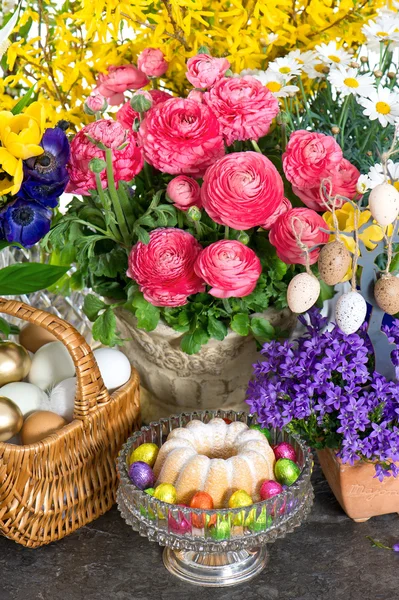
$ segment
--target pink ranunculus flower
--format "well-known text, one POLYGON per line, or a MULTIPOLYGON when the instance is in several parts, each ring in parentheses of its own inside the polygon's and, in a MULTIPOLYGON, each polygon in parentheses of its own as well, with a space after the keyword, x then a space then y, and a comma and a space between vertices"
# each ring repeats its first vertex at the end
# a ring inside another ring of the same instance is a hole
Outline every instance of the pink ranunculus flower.
POLYGON ((139 142, 143 148, 146 161, 162 172, 173 174, 186 174, 201 177, 209 166, 224 154, 225 150, 222 137, 217 119, 208 107, 191 100, 179 98, 172 98, 154 107, 149 111, 140 126, 139 135, 139 142))
POLYGON ((156 89, 154 89, 149 91, 149 92, 152 97, 153 101, 153 106, 154 106, 172 98, 171 94, 165 91, 156 89))
MULTIPOLYGON (((343 158, 336 171, 332 173, 325 181, 326 188, 330 196, 342 196, 343 198, 337 198, 335 208, 339 210, 345 202, 345 199, 354 200, 357 194, 357 182, 360 175, 359 170, 346 159, 343 158), (330 190, 329 181, 331 185, 330 190)), ((302 201, 307 207, 317 211, 324 211, 328 208, 320 191, 321 180, 318 186, 310 188, 302 188, 292 185, 293 191, 302 201)))
POLYGON ((228 146, 237 140, 257 140, 268 133, 272 121, 280 111, 278 101, 270 91, 258 80, 250 76, 237 78, 223 78, 214 85, 209 91, 204 93, 204 100, 216 116, 222 128, 223 135, 228 146))
MULTIPOLYGON (((270 242, 275 246, 278 257, 284 262, 288 264, 306 264, 306 258, 303 251, 298 245, 295 234, 295 232, 300 236, 301 242, 309 248, 319 244, 326 244, 329 238, 329 234, 322 231, 321 229, 326 229, 326 224, 322 217, 314 211, 308 208, 293 208, 280 216, 271 228, 269 235, 270 242)), ((320 252, 320 248, 316 248, 309 253, 310 264, 314 264, 317 260, 320 252)))
POLYGON ((238 230, 244 230, 264 224, 275 212, 279 208, 283 198, 284 191, 282 178, 270 160, 263 155, 255 152, 235 152, 227 155, 216 162, 207 170, 201 190, 202 204, 208 214, 216 223, 234 228, 238 230))
POLYGON ((203 250, 198 257, 195 264, 195 271, 207 284, 211 286, 209 293, 217 298, 242 297, 251 294, 254 289, 262 271, 261 263, 254 251, 237 240, 221 240, 210 245, 203 250))
POLYGON ((194 206, 201 207, 201 190, 197 181, 190 177, 183 175, 179 175, 168 183, 166 191, 168 197, 173 203, 175 207, 183 211, 187 211, 190 207, 194 206))
POLYGON ((123 105, 116 113, 116 118, 118 122, 122 124, 125 129, 132 130, 135 120, 140 118, 139 113, 134 110, 131 106, 130 101, 126 101, 123 105))
MULTIPOLYGON (((71 143, 71 157, 67 168, 70 177, 66 192, 85 195, 96 188, 95 174, 89 168, 90 161, 94 158, 100 158, 105 160, 105 151, 99 148, 92 140, 100 142, 112 150, 112 159, 114 176, 117 188, 119 180, 130 181, 140 172, 143 166, 142 150, 137 147, 135 139, 132 132, 126 131, 120 123, 110 120, 99 120, 86 126, 76 134, 71 143), (122 144, 126 144, 122 149, 118 150, 122 144)), ((104 189, 108 186, 106 171, 101 171, 100 176, 101 184, 104 189)))
POLYGON ((203 103, 203 92, 199 90, 191 90, 188 95, 188 99, 193 100, 199 103, 203 103))
POLYGON ((158 228, 150 232, 150 240, 147 245, 139 242, 132 248, 129 258, 127 275, 136 281, 146 300, 156 306, 181 306, 187 303, 187 299, 189 295, 204 291, 204 283, 194 270, 195 262, 202 249, 198 241, 188 232, 175 228, 158 228))
POLYGON ((290 201, 285 197, 283 197, 280 204, 275 211, 261 226, 264 229, 270 229, 279 217, 284 213, 292 209, 292 205, 290 201))
POLYGON ((230 67, 229 61, 225 58, 218 58, 205 54, 199 54, 187 60, 187 69, 186 76, 189 82, 195 87, 203 89, 206 89, 211 87, 224 76, 226 72, 230 67))
POLYGON ((328 177, 332 177, 338 169, 343 157, 341 149, 333 136, 329 136, 321 133, 310 132, 305 130, 297 130, 292 133, 283 156, 283 166, 284 172, 288 181, 297 187, 304 188, 309 188, 318 186, 321 180, 328 177))
POLYGON ((99 113, 105 111, 108 106, 108 103, 105 97, 97 91, 95 89, 88 97, 85 102, 84 106, 84 110, 90 115, 94 115, 95 113, 99 113))
POLYGON ((138 68, 148 77, 159 77, 166 73, 169 65, 167 61, 165 60, 164 55, 161 50, 154 48, 149 47, 144 49, 138 57, 137 64, 138 68))
POLYGON ((95 90, 102 94, 107 100, 110 105, 118 105, 124 103, 124 92, 128 90, 134 90, 139 89, 145 86, 149 83, 147 76, 134 65, 124 65, 120 66, 111 66, 106 74, 100 74, 98 78, 98 84, 95 90))

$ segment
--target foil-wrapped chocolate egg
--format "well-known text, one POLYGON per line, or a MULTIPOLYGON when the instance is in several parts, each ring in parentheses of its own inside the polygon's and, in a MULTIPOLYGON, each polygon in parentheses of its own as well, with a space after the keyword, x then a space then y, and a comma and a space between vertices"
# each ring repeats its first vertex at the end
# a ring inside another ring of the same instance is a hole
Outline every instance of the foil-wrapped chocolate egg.
POLYGON ((151 467, 146 463, 142 461, 137 461, 130 465, 129 470, 129 476, 133 484, 140 489, 143 490, 147 488, 152 488, 154 485, 155 478, 151 467))
POLYGON ((135 462, 140 461, 147 463, 151 467, 153 467, 156 461, 159 451, 158 446, 154 443, 144 443, 137 447, 131 454, 128 461, 130 465, 135 462))

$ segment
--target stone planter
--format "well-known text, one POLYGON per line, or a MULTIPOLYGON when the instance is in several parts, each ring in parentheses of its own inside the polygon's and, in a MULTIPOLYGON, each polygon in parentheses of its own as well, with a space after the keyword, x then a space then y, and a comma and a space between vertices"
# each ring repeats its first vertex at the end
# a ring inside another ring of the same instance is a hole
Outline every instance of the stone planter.
POLYGON ((356 522, 365 522, 371 517, 395 512, 399 513, 399 478, 389 477, 380 482, 378 478, 374 478, 375 472, 374 464, 359 462, 352 466, 342 463, 331 449, 325 449, 317 452, 318 457, 324 474, 336 498, 347 515, 356 522))
MULTIPOLYGON (((183 334, 178 332, 161 322, 155 330, 149 333, 136 327, 136 319, 131 313, 120 308, 117 312, 117 325, 122 337, 127 340, 122 348, 139 372, 142 386, 141 401, 143 422, 148 422, 180 412, 213 409, 234 410, 238 411, 246 409, 245 396, 247 385, 252 373, 252 366, 259 358, 255 340, 251 336, 243 337, 231 331, 223 341, 211 340, 196 355, 188 355, 180 350, 180 341, 183 334)), ((296 318, 289 310, 279 311, 270 308, 264 315, 273 325, 285 329, 291 329, 295 326, 296 318)))

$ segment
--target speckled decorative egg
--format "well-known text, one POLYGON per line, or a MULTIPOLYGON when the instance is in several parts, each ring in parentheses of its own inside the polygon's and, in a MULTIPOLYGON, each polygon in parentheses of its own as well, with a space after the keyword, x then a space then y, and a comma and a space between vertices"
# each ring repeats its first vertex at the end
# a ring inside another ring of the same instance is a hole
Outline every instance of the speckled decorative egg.
POLYGON ((260 490, 260 495, 262 500, 266 500, 283 492, 282 485, 276 481, 272 480, 265 480, 262 484, 260 490))
POLYGON ((159 452, 159 449, 157 445, 153 443, 144 443, 137 447, 131 454, 127 463, 131 464, 137 461, 141 461, 146 463, 153 467, 159 452))
POLYGON ((369 209, 374 219, 382 226, 386 226, 393 223, 399 214, 399 193, 394 186, 386 182, 384 182, 374 187, 371 191, 369 197, 369 209))
POLYGON ((129 470, 129 476, 133 484, 137 487, 142 490, 153 487, 155 480, 154 474, 151 467, 146 463, 141 461, 137 461, 130 465, 129 470))
POLYGON ((320 293, 320 284, 317 278, 305 272, 295 275, 288 285, 287 294, 287 303, 292 312, 297 313, 303 313, 310 309, 316 302, 320 293))
POLYGON ((282 442, 278 444, 277 444, 273 450, 277 461, 280 458, 287 458, 295 462, 297 461, 297 457, 296 452, 292 445, 287 442, 282 442))
MULTIPOLYGON (((175 488, 172 484, 160 483, 155 489, 153 496, 157 499, 166 503, 171 504, 175 504, 177 500, 177 493, 175 488)), ((133 465, 138 463, 133 463, 133 465)))
POLYGON ((399 278, 391 275, 383 276, 376 281, 374 288, 374 296, 379 307, 387 314, 393 315, 399 312, 399 278))
POLYGON ((277 481, 282 484, 289 486, 293 484, 298 478, 301 472, 299 466, 294 462, 290 460, 285 458, 281 458, 276 462, 274 470, 277 481))
POLYGON ((351 264, 351 255, 343 243, 337 240, 323 246, 320 252, 318 260, 318 267, 320 276, 325 283, 329 285, 336 285, 344 278, 351 264))
POLYGON ((342 332, 349 335, 356 332, 364 322, 367 312, 367 305, 362 295, 355 291, 351 291, 342 295, 337 302, 335 312, 335 319, 338 326, 342 332))
POLYGON ((271 443, 272 439, 272 437, 271 433, 267 428, 263 427, 260 425, 255 423, 250 425, 250 429, 258 430, 259 431, 265 436, 269 443, 271 443))

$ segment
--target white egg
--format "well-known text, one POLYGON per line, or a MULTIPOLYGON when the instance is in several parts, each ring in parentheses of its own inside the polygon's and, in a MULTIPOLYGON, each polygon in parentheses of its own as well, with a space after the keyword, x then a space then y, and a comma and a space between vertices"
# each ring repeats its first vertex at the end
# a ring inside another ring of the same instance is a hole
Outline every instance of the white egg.
POLYGON ((47 394, 37 386, 30 383, 22 382, 12 382, 0 388, 0 396, 4 396, 12 400, 20 409, 25 419, 31 413, 40 409, 42 403, 47 402, 47 394))
POLYGON ((76 377, 71 377, 61 382, 51 390, 49 398, 48 408, 43 408, 43 410, 49 410, 56 413, 61 416, 69 422, 73 420, 74 404, 76 393, 76 387, 77 381, 76 377))
POLYGON ((366 317, 367 311, 367 304, 362 295, 355 291, 351 291, 342 295, 338 300, 335 311, 335 318, 337 324, 343 333, 348 334, 355 333, 363 323, 366 317))
POLYGON ((94 356, 96 360, 105 385, 109 391, 112 391, 126 383, 129 379, 131 374, 131 366, 129 360, 123 353, 118 350, 107 348, 99 348, 94 351, 94 356))
POLYGON ((287 303, 292 312, 297 313, 303 313, 310 309, 316 302, 320 293, 320 284, 317 278, 305 272, 295 275, 290 282, 287 291, 287 303))
POLYGON ((61 341, 51 342, 43 346, 35 353, 28 378, 30 382, 44 390, 54 386, 62 381, 75 375, 75 367, 72 359, 67 349, 61 341))
POLYGON ((385 182, 374 187, 371 191, 369 197, 369 209, 374 219, 382 226, 386 226, 394 222, 399 213, 399 193, 394 186, 386 182, 385 182))

